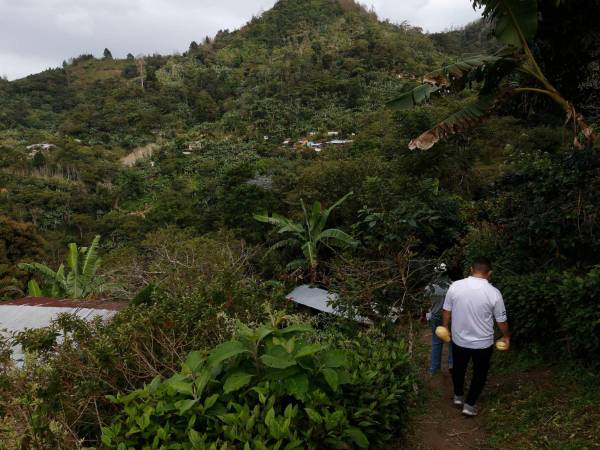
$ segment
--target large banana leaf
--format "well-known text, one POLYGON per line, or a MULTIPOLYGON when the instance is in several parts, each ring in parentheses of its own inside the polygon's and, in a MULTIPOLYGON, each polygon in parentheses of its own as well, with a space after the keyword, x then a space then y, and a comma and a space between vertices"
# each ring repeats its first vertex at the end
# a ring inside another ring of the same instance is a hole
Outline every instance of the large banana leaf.
POLYGON ((500 56, 492 55, 475 55, 458 61, 454 63, 444 66, 423 76, 423 82, 426 83, 438 86, 448 86, 452 83, 469 75, 476 71, 480 71, 486 67, 497 62, 502 59, 500 56))
POLYGON ((503 59, 503 56, 489 55, 475 55, 442 67, 423 76, 422 80, 422 84, 389 102, 388 106, 398 109, 407 109, 421 104, 429 100, 432 94, 437 93, 450 86, 468 77, 479 81, 483 79, 486 68, 497 63, 503 59))
POLYGON ((430 84, 421 84, 415 88, 388 102, 388 106, 397 109, 407 109, 421 104, 429 100, 432 94, 440 91, 443 87, 430 84))
POLYGON ((530 40, 534 38, 538 27, 538 9, 537 0, 472 0, 473 6, 477 8, 484 7, 483 16, 494 24, 494 29, 493 33, 500 42, 519 48, 524 48, 530 40))
POLYGON ((459 111, 455 113, 414 139, 409 144, 409 149, 413 150, 417 148, 424 150, 429 149, 441 139, 453 134, 459 133, 480 123, 489 115, 495 104, 494 96, 480 96, 476 100, 459 111))
POLYGON ((28 283, 28 296, 33 297, 42 297, 43 295, 42 291, 38 283, 33 279, 31 279, 28 283))
POLYGON ((66 280, 66 293, 69 298, 79 299, 84 297, 83 292, 80 281, 80 277, 75 271, 71 270, 68 274, 66 280))
POLYGON ((316 238, 320 241, 332 241, 329 243, 334 244, 339 243, 354 247, 358 245, 358 241, 354 240, 351 236, 341 230, 337 229, 328 229, 319 234, 320 235, 316 238))
POLYGON ((327 222, 332 211, 338 207, 344 202, 351 196, 353 195, 353 192, 351 191, 338 200, 323 212, 318 225, 318 231, 319 233, 324 229, 327 222))
POLYGON ((39 263, 22 263, 17 266, 21 269, 26 270, 31 273, 36 273, 44 278, 47 282, 54 282, 57 278, 57 272, 55 272, 47 266, 43 264, 39 263))
POLYGON ((79 272, 79 250, 76 243, 69 243, 68 248, 67 263, 69 268, 77 273, 79 272))
POLYGON ((304 234, 304 228, 300 224, 296 223, 289 219, 274 213, 271 217, 265 214, 255 214, 254 219, 260 222, 267 223, 280 227, 278 231, 279 233, 292 232, 299 234, 304 234))
POLYGON ((84 284, 89 285, 92 281, 95 275, 97 268, 100 264, 100 260, 98 256, 98 249, 100 240, 100 236, 96 235, 89 248, 87 249, 82 269, 81 271, 82 281, 84 284))
POLYGON ((288 238, 290 239, 285 239, 277 242, 270 247, 269 248, 265 254, 265 256, 266 256, 271 253, 271 252, 280 248, 289 247, 300 247, 300 242, 298 239, 292 238, 288 238))

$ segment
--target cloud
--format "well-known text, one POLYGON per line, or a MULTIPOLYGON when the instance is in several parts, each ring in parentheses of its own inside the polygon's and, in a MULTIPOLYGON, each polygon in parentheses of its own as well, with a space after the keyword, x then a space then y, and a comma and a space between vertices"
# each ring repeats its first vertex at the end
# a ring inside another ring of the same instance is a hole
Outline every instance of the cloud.
MULTIPOLYGON (((134 54, 169 53, 185 51, 192 40, 200 41, 206 36, 212 36, 220 29, 234 29, 240 27, 252 17, 273 6, 276 0, 0 0, 0 74, 14 79, 52 67, 60 66, 63 60, 86 53, 101 55, 104 48, 108 47, 115 57, 122 57, 130 52, 134 54)), ((363 0, 362 3, 372 6, 380 16, 394 22, 408 21, 429 31, 438 31, 453 25, 458 27, 478 17, 472 10, 468 0, 363 0)))

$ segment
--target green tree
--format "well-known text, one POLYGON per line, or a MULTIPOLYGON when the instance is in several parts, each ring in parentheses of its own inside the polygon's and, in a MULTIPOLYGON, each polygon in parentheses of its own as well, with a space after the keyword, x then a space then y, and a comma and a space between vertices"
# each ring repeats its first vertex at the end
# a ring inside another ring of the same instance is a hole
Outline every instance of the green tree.
POLYGON ((537 0, 472 0, 473 7, 483 7, 483 17, 492 23, 493 35, 505 46, 492 55, 482 55, 472 56, 424 75, 420 85, 390 102, 391 106, 398 108, 412 107, 428 100, 432 94, 439 94, 462 90, 471 86, 472 82, 482 83, 477 98, 465 107, 410 141, 409 148, 429 149, 441 139, 453 134, 460 133, 467 129, 480 123, 509 96, 528 93, 545 95, 562 108, 566 116, 566 122, 572 124, 574 136, 573 144, 579 148, 583 146, 580 140, 581 135, 588 142, 592 142, 595 138, 593 130, 576 109, 573 103, 564 97, 551 83, 544 74, 529 45, 537 34, 539 15, 537 0))
POLYGON ((28 276, 26 272, 18 269, 19 263, 35 260, 45 256, 44 248, 46 247, 46 243, 40 235, 34 225, 13 220, 0 214, 0 297, 15 295, 22 296, 22 291, 25 287, 28 276))
POLYGON ((341 230, 333 228, 327 229, 325 228, 331 212, 353 194, 349 193, 340 199, 327 209, 323 210, 321 203, 317 201, 313 204, 312 209, 308 212, 302 200, 303 222, 297 222, 277 214, 270 216, 259 214, 253 215, 256 220, 274 225, 279 228, 278 233, 292 236, 274 244, 269 251, 284 247, 300 247, 305 259, 295 260, 288 264, 288 268, 300 267, 306 263, 309 269, 311 282, 315 283, 319 261, 319 250, 322 245, 358 246, 358 242, 349 235, 341 230))
POLYGON ((28 295, 35 297, 46 296, 58 298, 63 297, 78 299, 88 298, 102 292, 105 287, 96 276, 96 272, 102 262, 97 253, 100 240, 100 236, 96 236, 89 247, 79 247, 74 243, 70 243, 68 247, 67 265, 70 270, 66 274, 64 264, 59 265, 58 270, 54 271, 44 264, 38 263, 22 263, 19 267, 39 276, 45 283, 42 289, 34 278, 28 282, 28 295))
POLYGON ((103 58, 108 60, 113 59, 113 57, 111 51, 107 48, 105 48, 103 52, 103 58))

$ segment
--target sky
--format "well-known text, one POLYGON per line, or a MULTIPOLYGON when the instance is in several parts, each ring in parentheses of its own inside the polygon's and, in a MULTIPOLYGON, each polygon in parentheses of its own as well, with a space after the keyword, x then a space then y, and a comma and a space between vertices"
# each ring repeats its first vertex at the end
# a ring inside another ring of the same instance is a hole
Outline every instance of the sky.
MULTIPOLYGON (((135 55, 156 53, 167 54, 186 51, 191 40, 201 41, 205 36, 212 36, 220 29, 234 30, 245 24, 248 20, 273 6, 276 0, 0 0, 0 75, 12 80, 50 68, 60 66, 64 60, 83 54, 101 56, 105 47, 110 49, 114 57, 124 57, 128 52, 135 55)), ((407 21, 412 25, 421 27, 426 31, 433 32, 464 25, 478 18, 479 14, 473 10, 469 0, 361 0, 362 4, 374 8, 380 18, 396 23, 407 21)))

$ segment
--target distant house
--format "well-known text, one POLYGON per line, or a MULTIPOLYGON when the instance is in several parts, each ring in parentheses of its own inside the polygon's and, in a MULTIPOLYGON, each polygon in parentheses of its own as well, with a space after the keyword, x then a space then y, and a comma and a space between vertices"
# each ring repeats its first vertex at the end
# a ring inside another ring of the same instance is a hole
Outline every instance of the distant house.
POLYGON ((353 140, 339 139, 333 139, 335 140, 328 141, 327 144, 332 145, 341 145, 348 144, 353 142, 353 140))
POLYGON ((187 150, 190 151, 198 150, 202 148, 203 146, 203 141, 201 140, 196 140, 198 141, 193 141, 188 143, 187 150))
POLYGON ((291 142, 292 141, 291 138, 286 138, 288 139, 284 140, 282 144, 285 145, 289 145, 291 142))
POLYGON ((322 146, 322 143, 313 141, 309 141, 306 145, 308 147, 317 150, 317 149, 320 150, 322 146))
POLYGON ((329 131, 328 133, 327 131, 327 136, 338 136, 339 134, 339 132, 337 131, 329 131))
POLYGON ((38 144, 33 144, 26 147, 26 148, 28 152, 28 156, 29 158, 33 158, 36 154, 40 153, 40 152, 44 154, 48 153, 51 149, 56 148, 56 145, 48 143, 40 143, 38 144))

